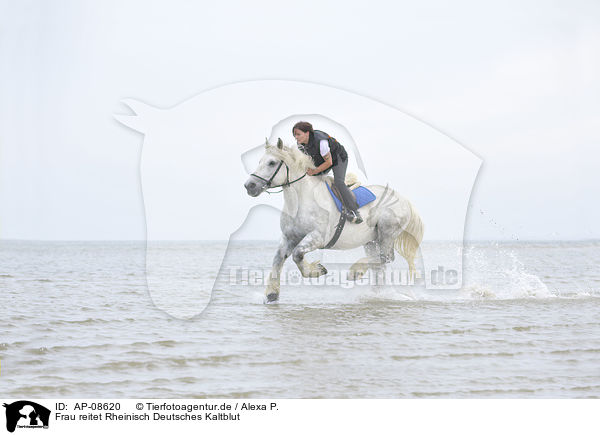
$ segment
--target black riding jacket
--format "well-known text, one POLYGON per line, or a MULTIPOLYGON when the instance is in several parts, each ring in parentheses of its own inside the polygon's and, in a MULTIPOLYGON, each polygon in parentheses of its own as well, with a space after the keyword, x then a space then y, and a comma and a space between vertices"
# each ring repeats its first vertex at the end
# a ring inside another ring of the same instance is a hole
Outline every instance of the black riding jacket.
POLYGON ((337 165, 339 159, 346 161, 348 156, 344 147, 334 138, 322 131, 316 130, 310 133, 308 144, 304 145, 300 144, 299 149, 306 154, 311 156, 316 168, 326 161, 320 153, 320 141, 324 139, 328 141, 332 160, 332 166, 322 172, 328 172, 331 167, 337 165))

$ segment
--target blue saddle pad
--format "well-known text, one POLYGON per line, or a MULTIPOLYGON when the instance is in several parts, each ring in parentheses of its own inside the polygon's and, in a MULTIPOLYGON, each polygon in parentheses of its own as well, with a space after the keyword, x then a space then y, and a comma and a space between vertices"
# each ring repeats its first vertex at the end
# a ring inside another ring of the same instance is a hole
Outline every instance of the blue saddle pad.
MULTIPOLYGON (((375 200, 376 197, 370 190, 363 186, 360 186, 351 191, 354 193, 359 208, 375 200)), ((337 207, 338 211, 342 211, 342 204, 340 200, 336 197, 330 186, 326 183, 328 189, 337 207)))

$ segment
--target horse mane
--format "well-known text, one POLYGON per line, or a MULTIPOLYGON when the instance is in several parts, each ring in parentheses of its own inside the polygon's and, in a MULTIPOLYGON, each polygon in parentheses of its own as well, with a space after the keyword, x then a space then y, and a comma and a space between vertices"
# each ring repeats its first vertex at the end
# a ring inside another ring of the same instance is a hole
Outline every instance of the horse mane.
POLYGON ((273 145, 266 144, 265 147, 266 152, 284 161, 289 166, 292 171, 305 172, 307 168, 315 168, 312 158, 295 147, 290 147, 285 145, 281 148, 273 145))

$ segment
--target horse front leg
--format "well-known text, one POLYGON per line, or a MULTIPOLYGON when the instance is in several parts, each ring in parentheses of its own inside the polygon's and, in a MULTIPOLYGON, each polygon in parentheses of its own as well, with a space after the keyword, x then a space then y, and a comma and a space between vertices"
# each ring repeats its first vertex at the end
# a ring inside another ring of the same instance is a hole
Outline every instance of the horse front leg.
POLYGON ((313 231, 305 236, 292 251, 293 260, 297 265, 303 277, 318 277, 327 273, 327 269, 320 264, 318 260, 312 263, 309 263, 304 260, 304 256, 309 252, 313 251, 324 245, 323 236, 319 231, 313 231))
POLYGON ((294 244, 288 240, 284 235, 273 259, 272 271, 270 273, 267 287, 265 293, 266 303, 276 302, 279 298, 280 288, 280 275, 284 262, 291 254, 294 244))

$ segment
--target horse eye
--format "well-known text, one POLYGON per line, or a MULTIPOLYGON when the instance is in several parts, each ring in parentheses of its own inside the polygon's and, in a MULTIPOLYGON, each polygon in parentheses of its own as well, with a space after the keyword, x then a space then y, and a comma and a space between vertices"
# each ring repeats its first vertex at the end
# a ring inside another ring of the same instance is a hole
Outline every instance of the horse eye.
POLYGON ((272 160, 270 163, 269 161, 269 166, 274 166, 275 164, 274 160, 273 162, 272 160))

